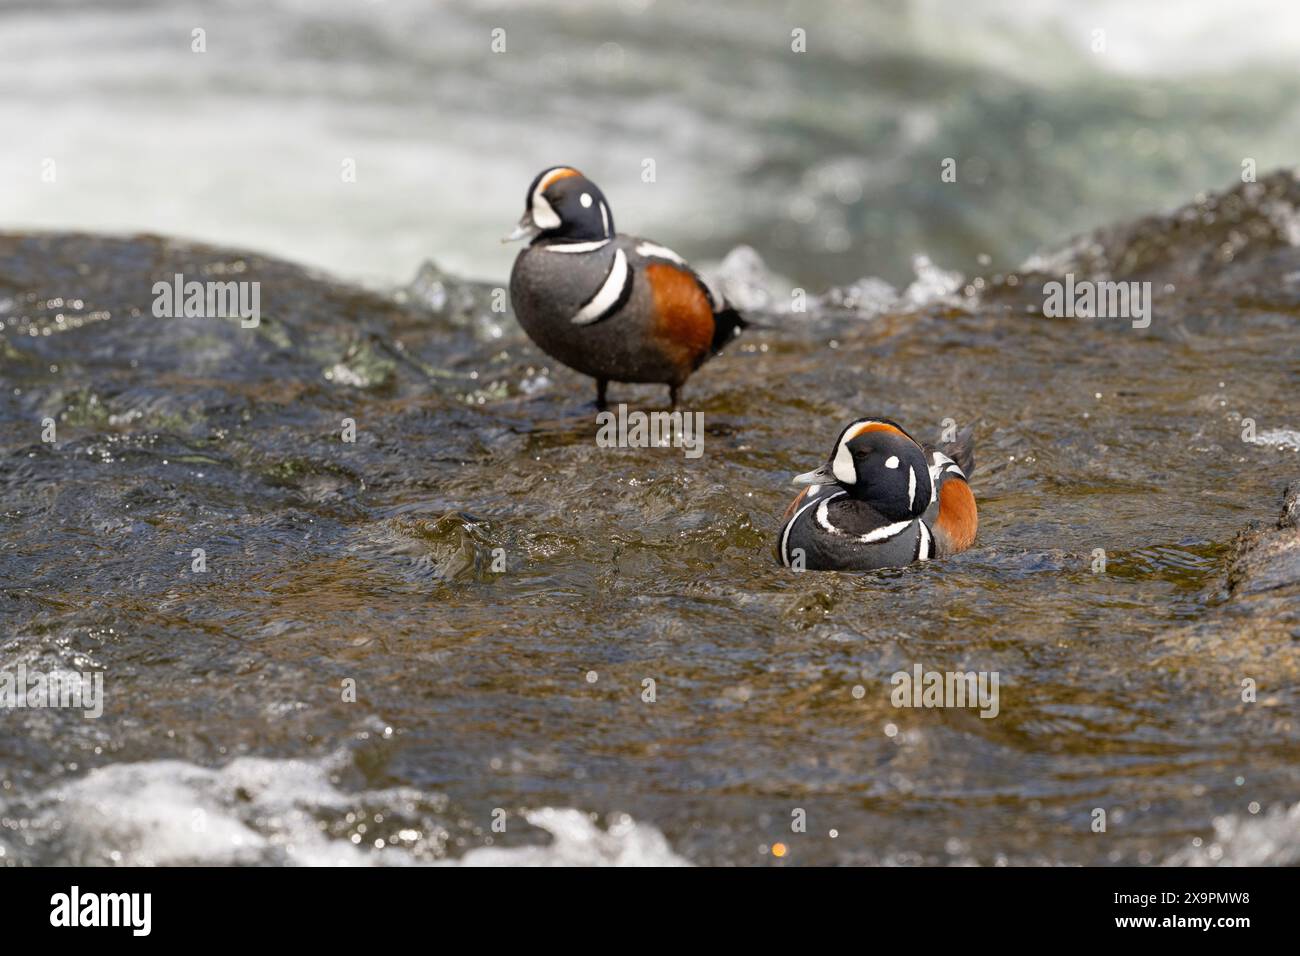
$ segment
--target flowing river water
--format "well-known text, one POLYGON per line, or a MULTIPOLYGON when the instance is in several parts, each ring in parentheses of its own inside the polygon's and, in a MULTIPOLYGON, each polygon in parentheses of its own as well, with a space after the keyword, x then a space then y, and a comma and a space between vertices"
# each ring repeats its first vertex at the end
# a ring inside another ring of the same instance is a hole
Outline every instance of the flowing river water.
MULTIPOLYGON (((493 304, 493 290, 427 269, 397 292, 360 289, 267 257, 171 240, 56 234, 0 234, 0 670, 104 671, 105 714, 29 709, 0 715, 0 862, 679 862, 736 864, 781 863, 1033 863, 1296 862, 1300 643, 1295 612, 1229 594, 1226 574, 1240 530, 1276 519, 1284 484, 1300 475, 1295 429, 1300 428, 1300 184, 1284 173, 1160 217, 1119 225, 1011 273, 961 280, 920 262, 918 281, 900 294, 873 280, 813 297, 801 314, 742 249, 721 275, 762 321, 688 383, 683 405, 705 417, 705 451, 597 447, 589 381, 549 362, 493 304), (975 426, 980 537, 972 551, 916 568, 872 574, 790 573, 771 554, 793 474, 820 463, 845 421, 884 414, 933 439, 946 419, 975 426), (1043 282, 1063 274, 1153 282, 1153 322, 1043 317, 1043 282), (153 317, 151 286, 171 275, 260 282, 262 321, 153 317), (889 677, 914 667, 999 673, 1000 711, 895 708, 889 677), (1242 679, 1257 681, 1258 701, 1242 703, 1242 679), (42 442, 42 419, 57 422, 57 440, 42 442)), ((611 400, 657 410, 663 389, 614 385, 611 400)))

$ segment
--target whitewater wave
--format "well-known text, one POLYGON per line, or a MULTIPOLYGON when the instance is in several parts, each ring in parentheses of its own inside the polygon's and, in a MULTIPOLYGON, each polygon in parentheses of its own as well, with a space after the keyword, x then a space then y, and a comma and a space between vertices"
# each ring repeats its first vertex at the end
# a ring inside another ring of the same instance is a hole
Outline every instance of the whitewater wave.
POLYGON ((900 284, 917 249, 969 274, 981 252, 1008 266, 1040 246, 1143 208, 1157 208, 1230 177, 1249 156, 1264 170, 1294 158, 1292 65, 1300 48, 1300 8, 1257 0, 1234 3, 1052 2, 932 0, 911 4, 786 4, 569 1, 564 16, 541 16, 533 0, 502 0, 488 5, 220 0, 49 0, 0 12, 0 87, 16 92, 0 101, 0 125, 19 132, 0 154, 0 177, 17 185, 0 198, 0 218, 7 227, 163 232, 270 252, 357 279, 401 281, 427 256, 457 273, 502 281, 515 253, 496 240, 517 218, 530 176, 554 162, 577 163, 606 188, 621 226, 664 242, 696 261, 747 240, 803 285, 821 289, 869 271, 900 284), (712 51, 700 68, 682 68, 682 31, 712 51), (1231 113, 1232 124, 1206 123, 1207 96, 1231 113), (793 27, 807 30, 808 53, 792 54, 788 37, 793 27), (942 157, 960 160, 957 183, 939 180, 942 157), (508 51, 496 56, 487 45, 494 28, 506 30, 508 51), (193 52, 190 32, 206 29, 206 51, 193 52), (646 159, 657 162, 654 185, 641 178, 646 159), (429 56, 431 35, 444 55, 429 56))
POLYGON ((1171 866, 1300 866, 1300 801, 1288 808, 1276 806, 1257 816, 1225 815, 1213 819, 1214 838, 1178 851, 1166 863, 1171 866))
MULTIPOLYGON (((625 814, 614 815, 607 830, 597 826, 594 815, 570 808, 541 807, 522 814, 530 826, 551 836, 549 842, 509 847, 491 846, 490 826, 460 830, 444 796, 406 787, 345 793, 335 779, 344 761, 241 757, 220 768, 207 768, 176 759, 116 764, 92 770, 78 780, 0 802, 0 864, 120 866, 212 865, 387 866, 436 865, 495 866, 682 866, 690 863, 673 851, 660 831, 625 814)), ((507 827, 518 828, 517 817, 509 817, 507 827)))

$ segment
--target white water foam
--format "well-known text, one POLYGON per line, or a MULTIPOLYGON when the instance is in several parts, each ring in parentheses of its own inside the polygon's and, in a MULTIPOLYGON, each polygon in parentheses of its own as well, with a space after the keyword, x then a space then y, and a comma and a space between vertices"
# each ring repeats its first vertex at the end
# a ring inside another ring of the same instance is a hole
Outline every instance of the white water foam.
POLYGON ((690 866, 689 862, 673 852, 666 839, 657 829, 634 821, 624 814, 606 831, 599 830, 589 815, 573 809, 547 808, 526 812, 525 817, 529 823, 552 834, 554 840, 549 846, 504 848, 486 847, 469 851, 457 864, 467 866, 690 866))
POLYGON ((1257 816, 1224 815, 1213 820, 1214 838, 1198 847, 1189 847, 1174 854, 1165 864, 1172 866, 1294 866, 1300 863, 1300 801, 1289 808, 1275 807, 1257 816))
POLYGON ((324 761, 241 757, 216 770, 175 759, 117 764, 93 770, 78 779, 27 797, 10 797, 0 802, 0 863, 99 865, 276 865, 349 866, 434 864, 480 866, 682 866, 690 863, 672 851, 665 837, 655 828, 619 814, 608 830, 599 829, 591 815, 575 809, 538 808, 524 814, 528 823, 552 835, 547 845, 472 848, 460 859, 442 859, 449 834, 438 821, 448 817, 445 798, 408 787, 345 793, 334 782, 334 770, 345 758, 324 761), (353 821, 365 821, 369 829, 362 840, 353 821), (378 850, 373 841, 385 837, 384 846, 378 850), (388 822, 377 826, 376 814, 388 822))
MULTIPOLYGON (((1098 0, 1090 5, 1063 0, 921 0, 906 4, 808 4, 798 10, 809 40, 808 55, 794 57, 782 3, 565 0, 563 16, 532 0, 498 0, 488 5, 311 0, 51 0, 0 7, 0 125, 13 132, 0 152, 0 222, 7 228, 84 228, 108 232, 155 231, 263 250, 360 280, 401 281, 428 255, 458 274, 502 280, 517 251, 496 241, 520 215, 525 187, 537 170, 559 162, 576 162, 609 192, 618 225, 692 254, 702 246, 762 236, 769 260, 797 278, 826 252, 841 255, 882 234, 903 251, 927 246, 951 262, 954 186, 913 173, 960 144, 961 182, 1011 178, 1050 168, 1053 188, 991 189, 970 209, 966 229, 1018 245, 1017 234, 1050 243, 1141 205, 1159 205, 1223 181, 1246 155, 1268 168, 1294 159, 1291 112, 1284 82, 1300 50, 1300 7, 1269 0, 1098 0), (701 68, 683 68, 682 25, 711 53, 701 68), (1232 107, 1233 124, 1207 124, 1198 105, 1207 94, 1232 107), (1150 81, 1125 93, 1112 121, 1101 121, 1115 94, 1133 75, 1150 81), (1079 138, 1057 117, 1063 103, 1078 103, 1079 138), (1025 116, 1038 158, 1019 165, 1025 116), (488 46, 494 27, 508 30, 508 51, 498 56, 488 46), (907 86, 917 72, 935 78, 932 98, 907 86), (954 96, 953 78, 998 95, 954 96), (641 179, 647 158, 657 162, 655 183, 641 179), (192 30, 206 29, 204 52, 195 52, 192 30), (859 64, 872 83, 848 81, 859 64)), ((865 260, 872 270, 900 282, 902 263, 865 260)))
POLYGON ((1276 448, 1280 450, 1300 451, 1300 430, 1283 428, 1257 432, 1252 443, 1263 446, 1276 448))

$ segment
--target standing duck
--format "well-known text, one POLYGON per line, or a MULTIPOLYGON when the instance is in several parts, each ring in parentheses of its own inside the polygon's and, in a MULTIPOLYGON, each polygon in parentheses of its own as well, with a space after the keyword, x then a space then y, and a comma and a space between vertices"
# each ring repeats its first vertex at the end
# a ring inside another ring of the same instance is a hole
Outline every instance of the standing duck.
POLYGON ((615 232, 613 218, 604 195, 596 185, 572 167, 558 166, 541 171, 527 190, 524 215, 507 241, 531 239, 515 260, 510 283, 511 299, 519 324, 540 349, 562 363, 597 380, 597 407, 605 407, 608 381, 668 384, 671 405, 676 406, 681 387, 699 366, 722 350, 748 323, 676 253, 656 243, 615 232))
POLYGON ((942 450, 921 445, 896 423, 885 419, 863 418, 851 423, 840 432, 828 461, 818 469, 796 477, 793 484, 807 486, 786 510, 776 550, 781 563, 797 570, 870 570, 897 567, 958 553, 972 546, 978 526, 976 502, 966 479, 974 467, 972 431, 968 428, 942 450))

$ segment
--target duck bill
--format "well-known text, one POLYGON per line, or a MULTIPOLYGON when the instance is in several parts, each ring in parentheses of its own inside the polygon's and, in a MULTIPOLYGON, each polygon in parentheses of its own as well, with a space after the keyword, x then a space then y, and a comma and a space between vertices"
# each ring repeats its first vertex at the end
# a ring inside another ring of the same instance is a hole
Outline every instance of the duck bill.
POLYGON ((792 484, 796 486, 802 486, 834 484, 837 480, 831 472, 829 464, 825 464, 815 470, 793 477, 792 484))
POLYGON ((501 239, 502 243, 513 242, 534 237, 542 231, 536 225, 533 220, 531 211, 527 211, 511 233, 501 239))

